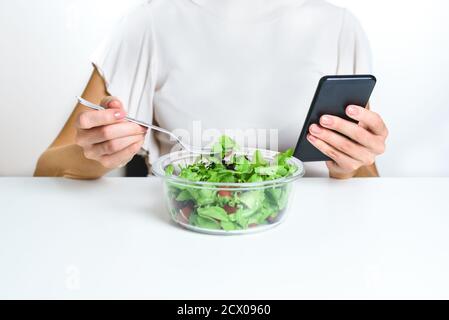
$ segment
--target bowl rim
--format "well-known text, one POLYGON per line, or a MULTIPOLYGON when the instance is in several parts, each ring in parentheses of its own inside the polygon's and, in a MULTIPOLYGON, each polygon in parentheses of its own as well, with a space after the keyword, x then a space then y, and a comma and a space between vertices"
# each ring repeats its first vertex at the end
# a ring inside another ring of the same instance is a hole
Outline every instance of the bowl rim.
MULTIPOLYGON (((260 182, 249 182, 241 183, 196 181, 193 181, 173 175, 167 176, 162 165, 169 157, 177 156, 177 159, 181 158, 181 154, 185 157, 190 156, 195 156, 195 154, 184 150, 177 151, 166 154, 158 158, 153 164, 151 170, 154 175, 170 182, 191 187, 203 188, 207 187, 225 189, 240 188, 257 188, 289 183, 298 179, 304 176, 305 170, 303 162, 293 156, 287 162, 294 164, 298 169, 293 175, 273 180, 269 180, 260 182)), ((264 153, 269 153, 273 155, 273 158, 281 152, 271 150, 252 148, 242 148, 236 153, 248 155, 254 153, 254 151, 258 150, 264 153)))

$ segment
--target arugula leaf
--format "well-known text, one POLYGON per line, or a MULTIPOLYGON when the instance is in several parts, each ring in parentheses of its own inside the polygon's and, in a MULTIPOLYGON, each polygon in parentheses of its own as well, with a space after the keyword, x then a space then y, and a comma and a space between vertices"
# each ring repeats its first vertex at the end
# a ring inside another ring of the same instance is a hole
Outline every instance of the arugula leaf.
POLYGON ((239 173, 248 173, 252 171, 253 170, 253 166, 249 160, 243 156, 237 156, 239 157, 235 157, 235 165, 234 170, 239 173))
POLYGON ((263 157, 259 149, 254 152, 253 158, 253 162, 256 167, 262 166, 266 166, 267 164, 267 162, 263 157))
POLYGON ((224 158, 228 152, 235 151, 239 148, 237 144, 234 140, 227 136, 224 135, 219 138, 218 142, 213 145, 212 148, 212 153, 213 155, 217 155, 217 154, 221 156, 221 158, 224 158))
POLYGON ((174 166, 171 164, 169 164, 165 169, 165 173, 168 177, 169 176, 173 175, 174 171, 174 166))
POLYGON ((278 165, 286 165, 288 159, 290 159, 293 155, 294 152, 292 148, 289 149, 282 153, 279 153, 275 158, 275 163, 278 165))

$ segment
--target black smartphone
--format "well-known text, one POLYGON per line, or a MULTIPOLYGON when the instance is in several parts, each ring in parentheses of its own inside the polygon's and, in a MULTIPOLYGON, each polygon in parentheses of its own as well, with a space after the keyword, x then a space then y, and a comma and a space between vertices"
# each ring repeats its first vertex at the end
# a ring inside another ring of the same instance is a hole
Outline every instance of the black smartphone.
POLYGON ((352 105, 356 105, 366 107, 373 91, 377 80, 373 75, 340 75, 338 76, 325 76, 320 80, 309 110, 307 115, 294 153, 295 157, 304 162, 326 161, 330 159, 310 143, 307 139, 310 125, 314 123, 318 124, 321 116, 326 114, 340 117, 353 122, 357 122, 347 116, 345 111, 347 106, 352 105))

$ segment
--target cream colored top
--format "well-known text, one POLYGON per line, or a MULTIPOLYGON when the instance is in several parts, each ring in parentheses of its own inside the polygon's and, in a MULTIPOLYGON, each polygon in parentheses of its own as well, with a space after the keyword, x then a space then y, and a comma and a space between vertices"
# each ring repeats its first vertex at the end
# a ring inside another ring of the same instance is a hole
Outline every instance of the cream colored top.
MULTIPOLYGON (((108 92, 122 100, 130 116, 173 130, 196 145, 206 145, 218 135, 226 133, 247 146, 283 150, 295 146, 319 79, 324 75, 337 74, 371 73, 371 57, 368 41, 357 19, 347 10, 319 0, 152 0, 140 6, 123 18, 94 54, 92 60, 106 81, 108 92)), ((169 137, 153 133, 148 136, 144 148, 150 151, 150 161, 154 161, 159 155, 170 151, 169 137)), ((308 176, 328 176, 324 163, 306 164, 308 176)))

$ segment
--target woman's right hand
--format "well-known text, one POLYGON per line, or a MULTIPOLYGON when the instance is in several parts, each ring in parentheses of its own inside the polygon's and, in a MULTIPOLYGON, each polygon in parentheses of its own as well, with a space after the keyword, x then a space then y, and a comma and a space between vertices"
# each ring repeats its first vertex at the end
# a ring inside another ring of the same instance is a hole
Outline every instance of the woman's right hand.
POLYGON ((102 100, 100 105, 107 109, 100 111, 92 110, 81 113, 78 117, 76 125, 76 144, 83 148, 85 158, 98 161, 103 166, 108 169, 113 169, 121 167, 127 164, 142 147, 147 129, 134 123, 124 120, 126 113, 121 102, 116 98, 108 96, 102 100))

